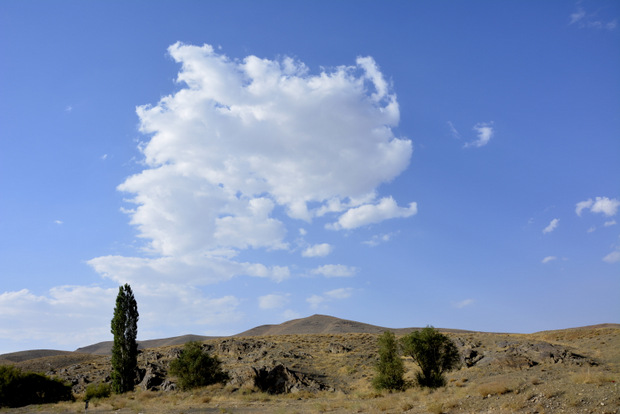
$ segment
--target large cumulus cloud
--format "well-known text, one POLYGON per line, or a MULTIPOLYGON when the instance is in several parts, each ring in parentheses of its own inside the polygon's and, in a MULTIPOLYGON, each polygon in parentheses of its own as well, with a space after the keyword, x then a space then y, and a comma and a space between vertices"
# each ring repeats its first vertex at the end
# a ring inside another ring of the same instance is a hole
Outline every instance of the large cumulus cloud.
POLYGON ((407 167, 412 151, 411 141, 395 136, 392 129, 400 120, 396 96, 372 57, 358 57, 354 65, 336 67, 313 75, 304 63, 287 57, 273 60, 249 56, 243 59, 232 59, 214 50, 210 45, 196 46, 177 43, 169 47, 169 55, 182 66, 177 79, 180 89, 175 93, 164 97, 155 105, 137 107, 141 131, 147 139, 141 145, 145 166, 143 171, 126 179, 117 189, 127 194, 131 207, 126 210, 139 234, 147 243, 144 257, 105 256, 92 259, 89 263, 100 273, 119 282, 147 283, 173 276, 193 285, 217 282, 240 274, 282 280, 290 275, 289 267, 237 261, 236 256, 244 249, 289 250, 287 222, 301 220, 309 224, 318 218, 327 221, 326 227, 337 230, 353 228, 387 219, 415 214, 415 203, 400 208, 391 197, 378 199, 377 186, 393 179, 407 167))

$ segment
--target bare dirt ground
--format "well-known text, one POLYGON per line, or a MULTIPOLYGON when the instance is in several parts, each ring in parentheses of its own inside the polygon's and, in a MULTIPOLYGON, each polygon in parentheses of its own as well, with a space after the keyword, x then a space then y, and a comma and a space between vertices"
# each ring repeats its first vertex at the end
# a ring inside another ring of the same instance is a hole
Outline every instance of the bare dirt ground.
MULTIPOLYGON (((462 368, 447 374, 448 386, 434 391, 413 386, 403 393, 376 393, 370 385, 377 353, 377 333, 331 333, 218 338, 205 341, 205 346, 222 360, 224 369, 231 373, 232 380, 226 385, 217 385, 189 392, 177 391, 150 391, 138 386, 135 392, 89 402, 88 413, 411 413, 620 413, 620 325, 602 326, 527 334, 507 334, 452 332, 447 334, 458 346, 463 358, 462 368), (252 375, 261 369, 268 369, 282 365, 297 383, 291 385, 290 393, 273 395, 256 387, 252 375)), ((14 364, 25 369, 52 374, 75 383, 74 390, 80 390, 88 383, 105 381, 109 373, 109 356, 76 354, 32 359, 14 364)), ((179 351, 179 345, 144 350, 140 357, 140 365, 164 370, 179 351)), ((18 408, 0 411, 10 413, 69 413, 86 412, 79 394, 76 402, 18 408)), ((413 379, 417 368, 412 361, 405 359, 407 378, 413 379)))

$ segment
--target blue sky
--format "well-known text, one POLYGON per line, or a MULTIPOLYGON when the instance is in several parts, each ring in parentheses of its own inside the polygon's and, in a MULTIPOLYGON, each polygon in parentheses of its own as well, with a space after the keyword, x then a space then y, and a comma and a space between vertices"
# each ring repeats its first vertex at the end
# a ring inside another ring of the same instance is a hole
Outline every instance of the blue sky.
POLYGON ((2 1, 0 9, 0 353, 37 348, 72 349, 111 338, 109 325, 119 284, 131 283, 140 311, 139 340, 188 334, 223 335, 319 313, 390 327, 433 326, 487 331, 528 332, 620 321, 620 27, 620 5, 615 1, 386 1, 296 1, 157 1, 2 1))

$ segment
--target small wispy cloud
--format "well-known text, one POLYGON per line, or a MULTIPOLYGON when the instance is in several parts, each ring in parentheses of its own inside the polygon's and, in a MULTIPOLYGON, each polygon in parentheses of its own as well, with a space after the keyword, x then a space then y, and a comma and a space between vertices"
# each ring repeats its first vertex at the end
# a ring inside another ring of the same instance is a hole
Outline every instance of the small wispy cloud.
POLYGON ((464 145, 465 148, 475 147, 478 148, 487 145, 493 136, 494 134, 493 121, 489 122, 481 122, 477 124, 473 128, 477 135, 477 139, 473 141, 469 142, 464 145))
POLYGON ((362 243, 372 247, 376 246, 383 243, 389 242, 391 239, 396 233, 397 232, 393 232, 391 233, 376 235, 374 235, 370 240, 364 241, 362 243))
POLYGON ((354 289, 352 288, 340 288, 324 292, 322 295, 312 295, 305 300, 310 304, 311 308, 318 308, 322 303, 338 300, 346 299, 352 296, 354 289))
POLYGON ((284 307, 289 301, 290 294, 267 294, 269 295, 260 296, 258 299, 260 309, 272 309, 284 307))
POLYGON ((54 223, 58 225, 62 225, 64 222, 61 220, 54 220, 54 223))
POLYGON ((347 266, 339 264, 326 264, 328 265, 323 265, 311 271, 313 274, 322 275, 326 277, 350 277, 354 276, 357 271, 356 267, 347 266))
POLYGON ((545 234, 549 233, 553 231, 558 227, 560 219, 556 218, 554 218, 549 224, 549 225, 542 230, 543 234, 545 234))
POLYGON ((340 216, 336 222, 328 224, 326 228, 334 230, 348 229, 353 229, 371 224, 382 222, 382 221, 397 218, 406 218, 417 214, 417 202, 411 202, 408 207, 399 207, 395 201, 391 196, 382 198, 377 204, 365 204, 350 209, 340 216))
POLYGON ((606 262, 611 264, 613 263, 620 262, 620 248, 615 248, 617 249, 613 251, 604 257, 603 258, 602 260, 606 262))
POLYGON ((601 213, 609 217, 616 215, 620 206, 620 200, 616 199, 611 199, 607 197, 596 197, 594 200, 590 198, 590 199, 583 201, 577 203, 575 211, 578 216, 581 216, 584 210, 588 210, 593 213, 601 213))
POLYGON ((108 157, 108 154, 103 154, 100 158, 100 159, 105 161, 108 157))
POLYGON ((548 257, 543 258, 541 262, 544 264, 554 261, 558 259, 556 256, 546 256, 548 257))
POLYGON ((614 220, 609 220, 611 221, 607 221, 604 223, 604 227, 608 227, 616 225, 618 223, 614 220))
POLYGON ((607 30, 611 31, 616 29, 617 25, 617 19, 601 18, 597 12, 593 13, 589 13, 579 4, 578 4, 575 11, 569 15, 569 25, 574 25, 581 29, 588 29, 607 30))
POLYGON ((67 105, 64 110, 66 111, 64 112, 71 113, 73 109, 74 108, 70 105, 67 105))
POLYGON ((453 304, 454 307, 460 309, 471 305, 475 303, 476 302, 472 299, 466 299, 461 301, 460 301, 453 304))
POLYGON ((300 318, 301 316, 299 313, 291 309, 286 309, 282 314, 282 318, 287 321, 300 318))
MULTIPOLYGON (((475 140, 465 143, 463 147, 465 148, 476 147, 481 147, 487 145, 493 136, 494 134, 493 121, 488 122, 480 122, 474 125, 472 129, 476 131, 477 137, 475 140)), ((462 137, 460 133, 451 121, 447 121, 450 133, 453 137, 457 139, 461 139, 462 137)))
POLYGON ((332 252, 333 248, 330 244, 326 243, 321 243, 323 244, 318 244, 307 247, 302 253, 302 257, 323 257, 328 255, 332 252))
POLYGON ((459 139, 461 138, 461 136, 458 130, 456 129, 451 121, 448 121, 447 123, 450 129, 451 134, 454 138, 459 139))

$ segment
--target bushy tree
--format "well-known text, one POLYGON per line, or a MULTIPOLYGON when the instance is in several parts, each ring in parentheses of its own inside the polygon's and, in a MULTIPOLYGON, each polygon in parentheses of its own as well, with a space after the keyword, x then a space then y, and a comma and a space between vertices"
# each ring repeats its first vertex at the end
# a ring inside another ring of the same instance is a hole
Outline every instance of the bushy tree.
POLYGON ((53 379, 41 374, 29 372, 23 372, 13 366, 8 365, 4 366, 0 366, 0 407, 20 407, 33 404, 54 403, 61 401, 73 400, 72 387, 57 379, 53 379))
POLYGON ((375 368, 377 372, 376 376, 373 378, 372 383, 375 389, 380 390, 385 389, 390 390, 403 390, 405 387, 405 382, 403 376, 405 371, 403 363, 398 353, 398 345, 395 336, 392 332, 386 331, 378 338, 379 354, 379 360, 375 368))
POLYGON ((421 371, 416 374, 417 383, 421 386, 435 388, 440 387, 445 385, 445 378, 443 374, 458 367, 460 363, 460 356, 456 345, 445 335, 440 333, 431 326, 427 327, 419 331, 414 332, 402 338, 402 346, 404 355, 411 356, 418 365, 421 371))
POLYGON ((113 318, 111 322, 111 331, 114 336, 111 361, 112 367, 112 390, 116 393, 122 393, 133 390, 136 381, 138 348, 137 341, 137 323, 139 317, 136 300, 129 284, 119 287, 119 292, 116 299, 116 304, 113 318))
POLYGON ((178 378, 179 386, 183 389, 188 389, 210 385, 215 383, 226 382, 229 378, 228 374, 221 369, 221 361, 215 356, 211 356, 207 351, 203 349, 201 342, 197 341, 190 341, 185 344, 177 359, 173 360, 170 365, 170 373, 178 378))

